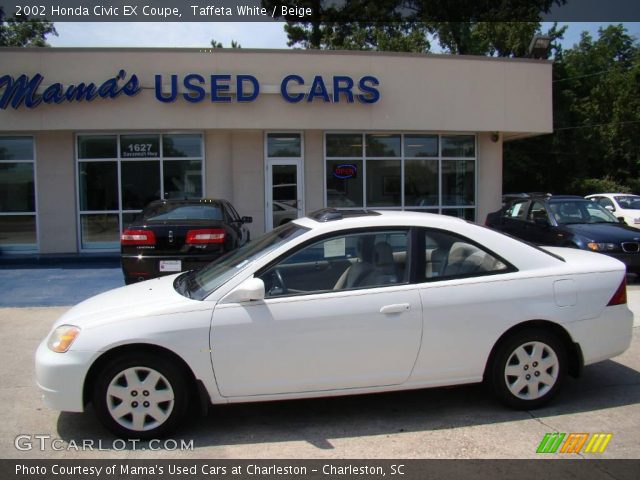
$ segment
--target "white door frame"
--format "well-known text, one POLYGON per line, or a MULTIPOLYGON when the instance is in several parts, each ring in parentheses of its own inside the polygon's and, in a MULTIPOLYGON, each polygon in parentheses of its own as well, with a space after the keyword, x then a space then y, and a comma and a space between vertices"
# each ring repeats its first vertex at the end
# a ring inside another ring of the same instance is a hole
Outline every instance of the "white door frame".
POLYGON ((273 194, 272 175, 274 165, 295 165, 297 168, 297 218, 302 217, 305 213, 304 163, 304 132, 300 131, 269 131, 264 133, 264 143, 265 175, 264 189, 265 227, 265 231, 269 231, 274 228, 273 223, 272 194, 273 194), (301 157, 268 157, 268 135, 275 133, 296 133, 300 135, 301 157))

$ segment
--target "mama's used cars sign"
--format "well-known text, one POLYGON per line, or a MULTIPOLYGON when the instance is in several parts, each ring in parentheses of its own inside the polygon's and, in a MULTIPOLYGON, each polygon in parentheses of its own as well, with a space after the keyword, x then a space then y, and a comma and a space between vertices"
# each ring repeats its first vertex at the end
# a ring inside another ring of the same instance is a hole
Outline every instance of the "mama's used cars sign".
MULTIPOLYGON (((54 83, 46 86, 44 75, 38 73, 32 76, 23 74, 16 77, 5 75, 0 77, 0 109, 18 109, 22 106, 32 109, 44 104, 60 104, 86 101, 91 102, 97 98, 114 99, 121 96, 132 97, 137 95, 143 90, 137 74, 128 75, 124 70, 120 70, 114 77, 107 79, 102 84, 82 82, 75 84, 54 83)), ((154 80, 154 90, 157 101, 168 103, 183 100, 192 103, 203 102, 208 96, 213 103, 246 102, 256 101, 260 94, 260 83, 255 76, 242 74, 235 75, 221 74, 202 75, 197 73, 190 73, 182 76, 156 74, 154 80)), ((376 103, 380 97, 378 78, 371 76, 354 77, 336 75, 329 77, 316 75, 312 78, 305 78, 296 74, 288 74, 280 81, 279 92, 284 100, 291 103, 310 102, 354 103, 356 101, 367 104, 376 103)))

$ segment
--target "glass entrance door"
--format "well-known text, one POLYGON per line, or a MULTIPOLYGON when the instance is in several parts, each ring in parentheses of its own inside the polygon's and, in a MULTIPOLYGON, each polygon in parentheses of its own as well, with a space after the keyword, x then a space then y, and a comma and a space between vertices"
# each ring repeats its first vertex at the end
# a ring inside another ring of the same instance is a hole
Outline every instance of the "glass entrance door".
POLYGON ((265 209, 266 213, 266 229, 270 230, 304 215, 303 194, 302 169, 300 159, 268 159, 266 190, 267 194, 265 209))

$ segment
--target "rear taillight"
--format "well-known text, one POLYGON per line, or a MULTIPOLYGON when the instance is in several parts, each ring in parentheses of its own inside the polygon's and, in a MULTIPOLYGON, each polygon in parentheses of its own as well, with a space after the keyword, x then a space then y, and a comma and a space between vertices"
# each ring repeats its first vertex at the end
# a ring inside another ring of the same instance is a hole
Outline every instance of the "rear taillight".
POLYGON ((198 229, 196 230, 188 230, 186 237, 186 244, 219 244, 224 243, 225 237, 225 230, 221 229, 198 229))
POLYGON ((126 229, 121 236, 121 245, 155 245, 156 241, 154 232, 149 230, 142 230, 126 229))
POLYGON ((623 278, 621 283, 607 305, 607 306, 611 306, 625 304, 627 303, 626 284, 626 278, 623 278))

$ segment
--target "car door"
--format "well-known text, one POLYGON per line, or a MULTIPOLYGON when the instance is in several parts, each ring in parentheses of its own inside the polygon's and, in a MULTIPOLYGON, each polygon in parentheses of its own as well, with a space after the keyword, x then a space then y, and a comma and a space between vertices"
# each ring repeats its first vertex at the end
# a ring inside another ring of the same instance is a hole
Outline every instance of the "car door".
POLYGON ((527 209, 529 202, 527 199, 514 201, 509 207, 505 209, 502 220, 502 225, 500 230, 519 238, 523 238, 525 226, 527 209))
POLYGON ((533 201, 529 209, 525 226, 524 239, 530 242, 541 245, 554 245, 558 243, 549 213, 543 201, 533 201))
POLYGON ((212 359, 216 379, 221 395, 231 397, 297 393, 402 384, 409 376, 419 352, 422 330, 422 308, 417 288, 409 283, 409 230, 399 229, 391 231, 370 230, 332 235, 304 246, 255 274, 265 282, 265 300, 245 303, 220 303, 214 310, 211 333, 212 359), (307 277, 299 273, 284 280, 283 273, 293 265, 300 265, 300 259, 317 257, 318 248, 323 251, 322 261, 330 264, 317 270, 312 262, 308 262, 307 277), (326 271, 334 268, 339 269, 339 275, 327 276, 326 271))
POLYGON ((226 203, 226 209, 231 220, 230 224, 236 232, 238 236, 238 246, 244 245, 248 239, 248 230, 244 224, 243 224, 239 215, 235 209, 230 203, 226 203))
POLYGON ((425 253, 416 255, 416 278, 423 306, 424 324, 422 346, 410 381, 420 383, 447 384, 480 380, 490 352, 495 342, 513 319, 513 312, 523 307, 517 300, 520 290, 512 275, 517 270, 502 258, 478 244, 448 231, 432 229, 420 229, 416 241, 416 251, 425 253))

